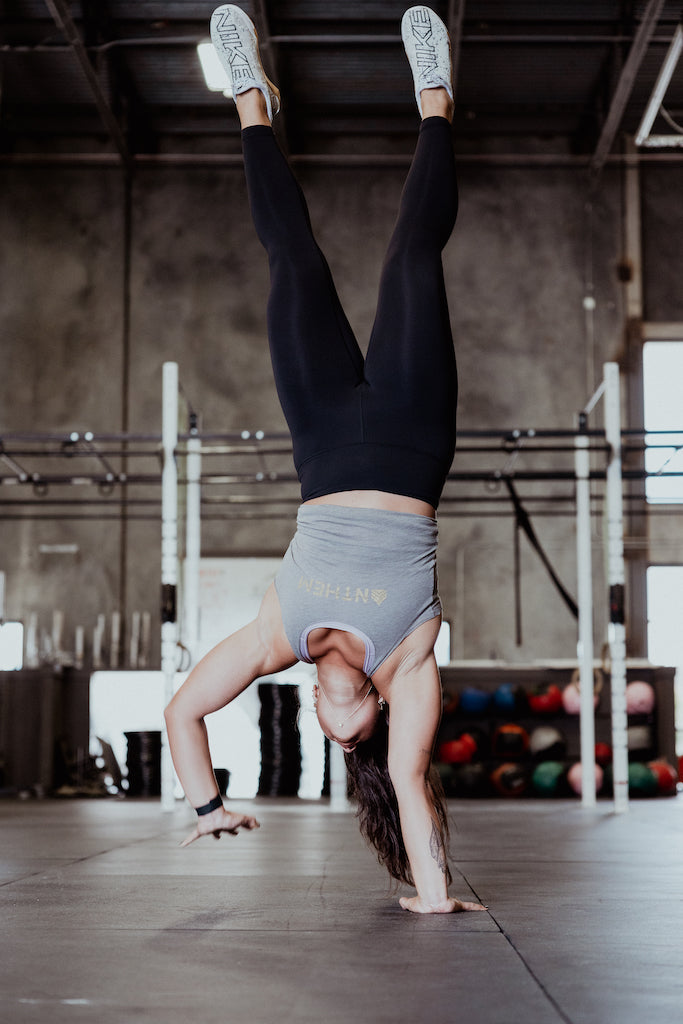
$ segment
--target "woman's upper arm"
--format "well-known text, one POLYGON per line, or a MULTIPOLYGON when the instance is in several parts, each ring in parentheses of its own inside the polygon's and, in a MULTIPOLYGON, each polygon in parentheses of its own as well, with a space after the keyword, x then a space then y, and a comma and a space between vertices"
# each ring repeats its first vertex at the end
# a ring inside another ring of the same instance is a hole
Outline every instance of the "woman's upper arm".
POLYGON ((220 709, 233 700, 258 677, 287 669, 297 661, 284 632, 277 596, 273 585, 266 593, 257 618, 222 641, 207 654, 192 671, 172 702, 177 709, 180 704, 186 713, 198 718, 220 709))

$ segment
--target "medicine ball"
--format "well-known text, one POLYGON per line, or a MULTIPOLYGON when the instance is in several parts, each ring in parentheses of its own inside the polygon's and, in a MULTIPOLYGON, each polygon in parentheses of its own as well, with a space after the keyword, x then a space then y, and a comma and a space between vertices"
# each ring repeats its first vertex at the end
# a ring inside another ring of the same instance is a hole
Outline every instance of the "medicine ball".
POLYGON ((677 792, 678 774, 675 768, 664 759, 658 759, 648 763, 648 767, 654 774, 657 780, 658 788, 658 795, 663 796, 674 796, 677 792))
POLYGON ((536 794, 543 797, 548 797, 557 796, 560 792, 564 783, 566 774, 564 765, 558 761, 545 761, 538 764, 534 769, 532 775, 532 785, 536 794))
POLYGON ((438 749, 438 760, 447 764, 456 764, 469 763, 472 759, 477 750, 477 743, 473 736, 466 731, 457 738, 441 743, 438 749))
POLYGON ((495 791, 500 795, 506 797, 519 797, 525 794, 529 788, 530 780, 528 768, 516 763, 507 762, 500 765, 491 773, 490 780, 495 791))
POLYGON ((529 695, 528 700, 530 709, 535 713, 540 714, 556 714, 562 710, 562 692, 556 684, 547 684, 535 688, 529 695))
MULTIPOLYGON (((562 701, 564 710, 568 714, 576 715, 580 714, 581 706, 581 674, 578 668, 573 671, 571 681, 564 688, 562 692, 562 701)), ((593 707, 595 710, 598 706, 604 680, 603 672, 599 669, 595 669, 592 679, 593 695, 593 707)))
POLYGON ((457 797, 480 798, 490 795, 490 787, 487 769, 482 763, 471 763, 453 767, 452 788, 452 795, 457 797))
MULTIPOLYGON (((569 682, 562 692, 562 702, 564 710, 567 714, 575 715, 579 715, 581 710, 581 695, 579 685, 575 682, 569 682)), ((599 701, 599 694, 594 692, 593 699, 593 708, 597 709, 599 701)))
POLYGON ((595 760, 597 764, 603 767, 612 762, 613 755, 612 747, 608 743, 602 742, 597 742, 595 745, 595 760))
POLYGON ((649 714, 653 711, 655 703, 655 693, 653 687, 646 681, 639 680, 628 683, 626 687, 626 703, 627 713, 632 715, 641 714, 649 714))
POLYGON ((636 761, 642 761, 646 759, 648 754, 654 753, 653 748, 654 741, 651 727, 647 725, 630 725, 627 730, 627 742, 629 758, 636 761))
POLYGON ((526 693, 522 687, 509 683, 503 683, 495 691, 493 697, 493 703, 496 710, 505 714, 518 713, 526 709, 528 705, 526 693))
POLYGON ((635 797, 652 797, 657 795, 658 789, 658 779, 655 773, 647 764, 639 762, 634 762, 629 764, 628 769, 628 778, 629 794, 635 797))
POLYGON ((498 757, 520 757, 529 750, 529 737, 525 729, 514 723, 507 723, 498 727, 493 734, 492 743, 492 753, 498 757))
MULTIPOLYGON (((570 789, 578 795, 582 795, 583 775, 581 762, 576 762, 570 768, 567 774, 567 779, 570 789)), ((595 776, 595 787, 596 793, 600 793, 604 780, 604 772, 600 765, 594 764, 595 776)))
POLYGON ((459 706, 462 713, 467 714, 482 714, 489 710, 492 700, 492 694, 474 687, 465 687, 461 692, 459 706))
POLYGON ((559 729, 548 725, 537 726, 532 732, 529 743, 531 754, 538 760, 558 760, 566 757, 566 741, 559 729))

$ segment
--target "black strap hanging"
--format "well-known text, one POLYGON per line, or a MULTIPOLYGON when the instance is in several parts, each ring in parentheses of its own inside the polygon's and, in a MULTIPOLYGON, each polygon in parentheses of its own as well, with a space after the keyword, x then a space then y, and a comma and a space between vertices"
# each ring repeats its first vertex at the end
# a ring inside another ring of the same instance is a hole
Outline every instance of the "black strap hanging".
MULTIPOLYGON (((522 529, 540 558, 560 595, 574 617, 578 620, 578 607, 576 603, 560 581, 542 547, 537 537, 528 515, 521 502, 513 483, 509 477, 504 478, 514 508, 517 527, 522 529)), ((516 565, 516 574, 519 570, 518 564, 516 565)), ((518 638, 521 632, 521 628, 518 632, 518 638)))

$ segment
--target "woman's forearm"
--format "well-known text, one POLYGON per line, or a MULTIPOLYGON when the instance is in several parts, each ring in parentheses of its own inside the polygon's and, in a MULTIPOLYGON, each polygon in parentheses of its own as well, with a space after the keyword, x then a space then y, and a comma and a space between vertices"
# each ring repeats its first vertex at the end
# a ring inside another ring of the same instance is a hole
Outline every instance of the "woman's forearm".
POLYGON ((165 715, 169 744, 175 768, 186 796, 194 807, 203 806, 216 795, 217 787, 212 765, 204 717, 230 704, 259 676, 289 667, 295 660, 284 634, 275 589, 271 586, 265 596, 258 618, 219 643, 197 664, 165 710, 165 715))
POLYGON ((170 705, 165 714, 169 745, 175 769, 184 792, 192 806, 199 807, 210 801, 216 794, 217 786, 211 760, 206 726, 203 719, 194 719, 183 714, 182 709, 178 710, 170 705))
POLYGON ((441 832, 428 793, 424 776, 394 783, 398 801, 402 833, 415 885, 419 896, 425 904, 437 906, 447 899, 448 866, 441 832))

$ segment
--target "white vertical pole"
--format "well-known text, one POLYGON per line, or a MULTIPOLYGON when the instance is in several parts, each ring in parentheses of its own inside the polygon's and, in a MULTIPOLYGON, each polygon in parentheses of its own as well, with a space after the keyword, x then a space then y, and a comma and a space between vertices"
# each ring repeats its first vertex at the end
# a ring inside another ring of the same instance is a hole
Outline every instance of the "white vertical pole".
MULTIPOLYGON (((162 600, 161 615, 161 665, 164 678, 164 696, 166 705, 173 697, 178 634, 176 603, 178 570, 177 565, 178 501, 176 451, 178 440, 178 367, 176 363, 168 362, 163 364, 162 447, 162 540, 161 563, 162 600)), ((174 797, 175 781, 167 734, 164 725, 163 733, 161 776, 161 806, 164 811, 174 810, 175 802, 174 797)))
POLYGON ((109 653, 110 669, 118 669, 120 666, 121 640, 121 619, 120 612, 114 611, 111 616, 110 652, 109 653))
MULTIPOLYGON (((201 545, 201 439, 197 436, 191 436, 187 443, 186 472, 187 485, 186 494, 186 537, 183 588, 184 642, 190 653, 190 668, 195 663, 198 651, 199 633, 199 592, 201 545)), ((191 427, 191 434, 196 434, 196 427, 191 427)))
MULTIPOLYGON (((588 447, 589 439, 586 433, 579 433, 575 439, 577 566, 577 591, 579 615, 577 652, 580 677, 580 753, 582 769, 582 803, 584 807, 594 807, 596 803, 595 754, 595 732, 593 690, 593 604, 590 499, 590 486, 589 477, 590 467, 588 447)), ((585 418, 583 414, 579 429, 585 429, 585 418)))
POLYGON ((611 665, 612 735, 614 788, 614 811, 621 814, 629 808, 626 691, 626 661, 624 595, 625 571, 624 559, 621 445, 620 377, 618 363, 608 363, 604 365, 605 383, 605 430, 609 453, 606 490, 607 542, 607 570, 610 606, 609 642, 611 665))
POLYGON ((129 665, 130 669, 135 670, 139 668, 140 634, 141 616, 139 611, 133 611, 131 619, 131 626, 129 650, 129 665))

